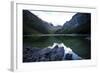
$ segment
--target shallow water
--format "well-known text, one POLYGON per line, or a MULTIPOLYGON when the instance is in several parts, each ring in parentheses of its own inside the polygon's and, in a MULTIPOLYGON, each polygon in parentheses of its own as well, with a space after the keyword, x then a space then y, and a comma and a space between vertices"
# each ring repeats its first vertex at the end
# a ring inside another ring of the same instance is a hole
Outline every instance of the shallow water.
POLYGON ((91 41, 89 38, 88 40, 86 36, 24 36, 23 39, 23 46, 24 48, 29 47, 33 47, 31 48, 35 47, 40 48, 44 48, 50 46, 54 45, 52 44, 55 43, 63 43, 66 47, 70 47, 73 51, 74 52, 84 59, 90 59, 91 57, 91 41))

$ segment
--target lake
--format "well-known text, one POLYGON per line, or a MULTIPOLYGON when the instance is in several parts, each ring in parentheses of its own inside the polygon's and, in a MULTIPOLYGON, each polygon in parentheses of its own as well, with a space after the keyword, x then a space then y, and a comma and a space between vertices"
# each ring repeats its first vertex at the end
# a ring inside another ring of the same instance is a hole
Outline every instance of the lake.
POLYGON ((23 48, 30 47, 35 48, 33 47, 38 48, 42 48, 40 49, 50 46, 54 45, 52 44, 54 43, 63 43, 66 47, 70 47, 72 50, 74 52, 84 59, 91 59, 91 39, 89 37, 85 36, 23 36, 23 48))

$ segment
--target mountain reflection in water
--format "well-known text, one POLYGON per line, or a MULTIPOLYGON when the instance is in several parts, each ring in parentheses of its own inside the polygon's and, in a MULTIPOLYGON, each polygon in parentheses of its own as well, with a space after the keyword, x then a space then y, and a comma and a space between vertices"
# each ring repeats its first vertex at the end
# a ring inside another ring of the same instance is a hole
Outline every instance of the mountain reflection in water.
POLYGON ((58 44, 60 43, 55 43, 51 46, 48 46, 48 48, 52 49, 56 46, 60 47, 58 48, 63 47, 64 49, 64 59, 65 59, 67 55, 72 55, 72 60, 78 60, 83 59, 75 53, 74 53, 70 47, 66 47, 63 43, 58 44))
POLYGON ((64 36, 41 36, 43 37, 39 36, 24 36, 23 39, 23 62, 30 62, 45 61, 52 61, 67 60, 78 60, 87 59, 91 59, 91 51, 90 53, 91 49, 91 43, 90 45, 91 40, 87 39, 87 37, 85 36, 81 37, 83 36, 70 37, 64 36), (34 60, 30 60, 34 58, 35 58, 34 60), (29 51, 26 50, 28 49, 29 51))

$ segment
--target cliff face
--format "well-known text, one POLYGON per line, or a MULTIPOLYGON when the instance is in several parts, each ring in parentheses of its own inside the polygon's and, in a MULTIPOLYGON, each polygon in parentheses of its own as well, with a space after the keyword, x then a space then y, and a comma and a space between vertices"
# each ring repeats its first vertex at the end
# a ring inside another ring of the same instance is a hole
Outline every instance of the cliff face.
POLYGON ((72 33, 70 34, 74 33, 78 33, 76 34, 80 33, 78 34, 82 33, 80 34, 86 34, 90 33, 91 27, 91 14, 89 13, 76 13, 78 14, 74 15, 70 21, 66 21, 63 26, 62 29, 58 30, 57 33, 65 33, 63 34, 68 33, 72 33))

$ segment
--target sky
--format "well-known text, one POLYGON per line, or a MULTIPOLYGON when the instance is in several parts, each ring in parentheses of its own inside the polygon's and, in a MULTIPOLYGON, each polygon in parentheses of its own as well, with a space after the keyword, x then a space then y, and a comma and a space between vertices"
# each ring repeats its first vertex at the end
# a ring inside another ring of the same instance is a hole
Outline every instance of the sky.
POLYGON ((32 13, 36 15, 43 20, 47 22, 51 23, 55 26, 59 26, 58 25, 62 26, 65 22, 71 20, 69 19, 73 18, 71 17, 77 13, 69 13, 65 12, 67 13, 63 12, 51 12, 37 11, 29 11, 32 13))

